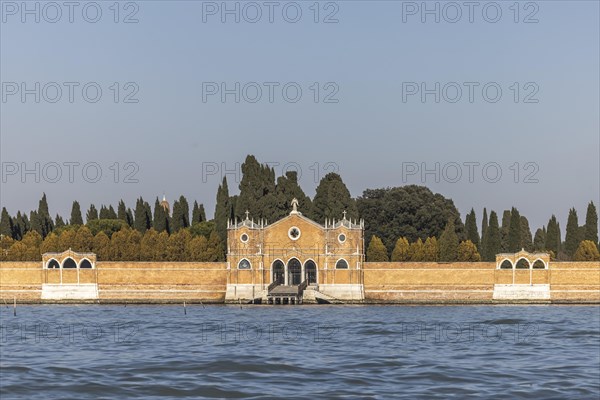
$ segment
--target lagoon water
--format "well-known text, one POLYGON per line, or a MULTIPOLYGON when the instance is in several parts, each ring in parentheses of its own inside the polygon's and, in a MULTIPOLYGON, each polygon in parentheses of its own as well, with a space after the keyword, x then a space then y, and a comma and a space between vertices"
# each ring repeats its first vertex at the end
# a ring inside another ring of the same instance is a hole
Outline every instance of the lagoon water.
POLYGON ((25 305, 17 307, 17 317, 11 307, 1 307, 0 376, 0 399, 9 399, 236 398, 453 398, 516 398, 597 399, 600 395, 600 309, 596 306, 324 306, 214 306, 188 305, 184 312, 183 306, 163 305, 68 305, 25 305))

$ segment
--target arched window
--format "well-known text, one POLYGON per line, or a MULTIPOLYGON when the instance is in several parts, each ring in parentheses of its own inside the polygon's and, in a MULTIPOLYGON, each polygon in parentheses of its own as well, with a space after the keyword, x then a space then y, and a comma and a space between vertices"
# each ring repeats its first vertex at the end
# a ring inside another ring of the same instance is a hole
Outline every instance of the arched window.
POLYGON ((307 260, 304 265, 305 273, 305 277, 304 279, 308 281, 309 284, 313 283, 317 283, 317 270, 315 262, 311 260, 307 260))
POLYGON ((249 261, 246 259, 241 259, 238 265, 238 269, 251 269, 251 265, 249 261))
POLYGON ((349 266, 346 260, 342 259, 341 259, 337 261, 335 267, 337 269, 348 269, 349 267, 349 266))
POLYGON ((538 260, 535 261, 532 267, 534 269, 545 269, 546 267, 543 261, 538 259, 538 260))
POLYGON ((520 269, 528 269, 530 268, 530 264, 529 263, 526 259, 522 258, 517 262, 517 263, 515 268, 520 269))
POLYGON ((73 259, 69 257, 63 261, 63 268, 77 268, 77 264, 76 263, 73 259))
POLYGON ((512 269, 512 265, 510 261, 508 260, 504 260, 500 266, 500 269, 512 269))
POLYGON ((57 260, 53 259, 52 259, 48 262, 47 267, 49 269, 60 268, 60 265, 57 260))
POLYGON ((92 265, 89 260, 85 259, 83 259, 80 263, 79 268, 92 268, 92 265))
POLYGON ((301 282, 301 263, 297 258, 293 258, 288 261, 288 285, 299 285, 301 282))
POLYGON ((273 275, 273 282, 277 282, 279 284, 284 284, 285 280, 285 268, 284 263, 280 260, 275 260, 272 265, 273 275))

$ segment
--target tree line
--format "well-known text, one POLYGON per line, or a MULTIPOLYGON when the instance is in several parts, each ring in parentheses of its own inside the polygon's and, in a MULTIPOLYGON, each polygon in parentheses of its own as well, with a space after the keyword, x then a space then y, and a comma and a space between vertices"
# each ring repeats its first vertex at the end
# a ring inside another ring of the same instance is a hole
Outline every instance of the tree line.
POLYGON ((194 201, 191 210, 187 199, 182 195, 167 210, 156 197, 153 208, 141 197, 136 200, 135 208, 128 208, 122 199, 114 209, 112 205, 91 205, 85 214, 85 223, 79 202, 73 201, 69 220, 60 216, 51 217, 46 195, 42 196, 37 210, 12 216, 3 208, 0 216, 1 258, 9 260, 39 260, 44 251, 62 251, 70 247, 76 251, 95 251, 100 260, 181 261, 224 261, 227 236, 227 220, 243 220, 247 209, 255 220, 263 219, 273 223, 289 214, 291 198, 297 198, 302 214, 322 224, 327 219, 340 219, 345 211, 348 219, 364 219, 368 261, 494 261, 496 253, 526 251, 548 251, 554 260, 600 260, 598 249, 598 216, 594 202, 589 202, 584 225, 579 225, 577 210, 570 209, 564 242, 557 218, 553 214, 547 224, 532 233, 528 220, 515 208, 503 211, 501 220, 496 212, 484 208, 479 232, 475 211, 471 209, 463 221, 453 201, 422 186, 412 185, 390 188, 366 189, 361 196, 354 199, 338 173, 328 173, 319 183, 312 199, 301 189, 295 170, 277 178, 273 169, 249 154, 242 165, 242 178, 238 186, 239 194, 230 195, 226 176, 217 189, 214 219, 207 220, 203 204, 194 201))

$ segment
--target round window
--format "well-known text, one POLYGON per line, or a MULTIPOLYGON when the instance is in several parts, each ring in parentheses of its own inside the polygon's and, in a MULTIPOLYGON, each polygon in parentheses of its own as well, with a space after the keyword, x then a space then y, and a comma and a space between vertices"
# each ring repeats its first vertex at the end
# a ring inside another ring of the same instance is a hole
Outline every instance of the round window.
POLYGON ((248 235, 245 233, 240 236, 240 240, 244 243, 247 243, 249 239, 248 235))
POLYGON ((344 234, 340 234, 338 237, 338 239, 340 243, 344 243, 346 240, 346 235, 344 234))
POLYGON ((288 232, 288 236, 293 240, 297 240, 300 237, 301 233, 298 227, 291 227, 288 232))

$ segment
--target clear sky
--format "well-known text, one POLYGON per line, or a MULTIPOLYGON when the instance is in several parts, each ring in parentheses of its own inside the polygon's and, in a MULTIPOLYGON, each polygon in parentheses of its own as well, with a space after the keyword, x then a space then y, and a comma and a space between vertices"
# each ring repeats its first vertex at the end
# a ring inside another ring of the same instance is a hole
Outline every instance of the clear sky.
MULTIPOLYGON (((165 192, 169 201, 181 194, 205 204, 209 217, 213 214, 216 190, 224 170, 234 170, 248 153, 274 165, 278 176, 286 166, 302 170, 301 185, 312 196, 319 179, 330 170, 339 171, 354 197, 367 188, 421 184, 454 200, 463 217, 474 206, 479 222, 483 206, 500 212, 515 205, 535 229, 556 213, 564 233, 568 208, 577 207, 582 224, 587 203, 599 200, 599 69, 599 3, 595 1, 559 1, 474 3, 471 9, 463 2, 344 1, 252 2, 151 1, 119 2, 117 11, 113 1, 76 2, 72 9, 60 3, 28 2, 29 15, 20 2, 2 1, 0 68, 2 85, 1 121, 2 203, 11 212, 35 209, 43 191, 47 194, 51 212, 68 217, 74 198, 86 209, 90 203, 116 205, 122 197, 131 208, 139 195, 151 203, 165 192), (35 173, 21 175, 24 169, 34 170, 39 162, 39 183, 35 173), (421 175, 422 168, 435 171, 438 162, 440 172, 421 175)), ((231 192, 237 192, 236 175, 228 174, 231 192)))

